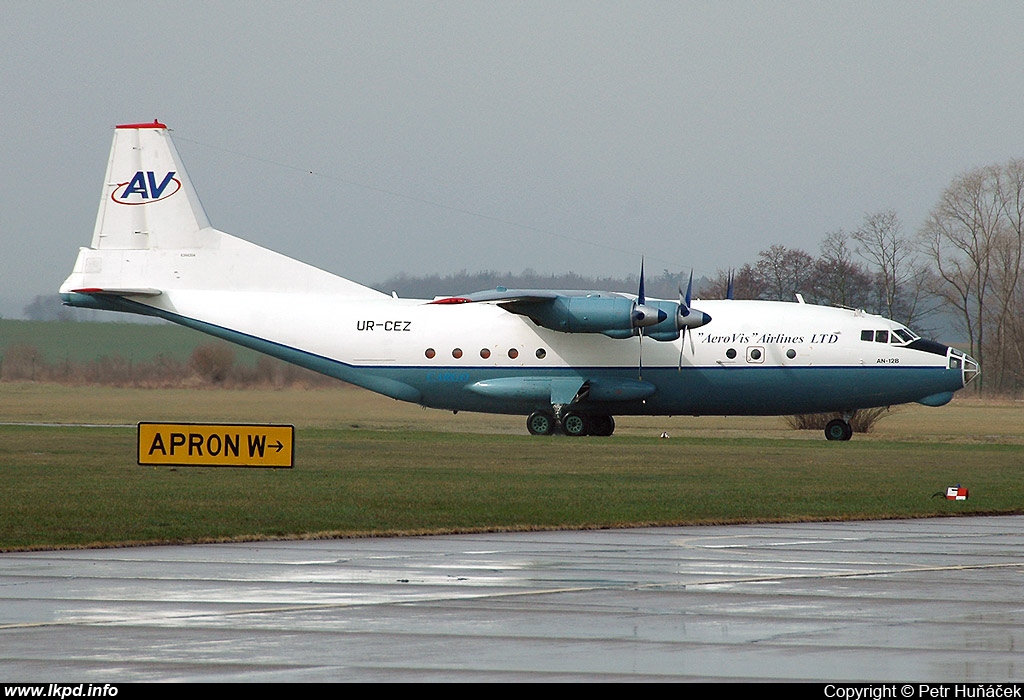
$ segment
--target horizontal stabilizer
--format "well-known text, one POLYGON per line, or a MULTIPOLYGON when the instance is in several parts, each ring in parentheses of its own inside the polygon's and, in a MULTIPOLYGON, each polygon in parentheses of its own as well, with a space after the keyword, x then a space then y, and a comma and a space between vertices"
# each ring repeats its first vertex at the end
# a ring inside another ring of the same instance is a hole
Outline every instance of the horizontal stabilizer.
POLYGON ((152 288, 81 288, 70 290, 75 293, 90 295, 98 295, 124 297, 133 296, 144 296, 149 297, 161 295, 161 290, 152 288))

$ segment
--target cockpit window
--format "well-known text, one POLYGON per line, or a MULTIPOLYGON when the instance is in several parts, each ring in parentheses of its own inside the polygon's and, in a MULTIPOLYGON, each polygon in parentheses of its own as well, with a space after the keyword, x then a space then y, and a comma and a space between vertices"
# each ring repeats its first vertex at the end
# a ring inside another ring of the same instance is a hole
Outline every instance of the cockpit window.
POLYGON ((898 344, 911 343, 919 337, 908 329, 904 327, 898 327, 891 330, 861 330, 861 341, 872 342, 898 344))

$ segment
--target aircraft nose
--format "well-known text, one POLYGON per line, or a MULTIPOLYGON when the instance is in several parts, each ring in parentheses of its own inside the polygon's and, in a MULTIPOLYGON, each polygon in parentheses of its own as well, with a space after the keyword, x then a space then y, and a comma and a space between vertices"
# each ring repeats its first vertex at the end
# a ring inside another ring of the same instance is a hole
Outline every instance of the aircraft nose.
POLYGON ((962 369, 963 386, 965 387, 980 375, 980 364, 973 357, 953 348, 949 349, 949 369, 962 369))
POLYGON ((963 382, 965 387, 972 381, 979 376, 981 372, 979 363, 970 356, 965 354, 963 358, 964 362, 963 369, 963 382))

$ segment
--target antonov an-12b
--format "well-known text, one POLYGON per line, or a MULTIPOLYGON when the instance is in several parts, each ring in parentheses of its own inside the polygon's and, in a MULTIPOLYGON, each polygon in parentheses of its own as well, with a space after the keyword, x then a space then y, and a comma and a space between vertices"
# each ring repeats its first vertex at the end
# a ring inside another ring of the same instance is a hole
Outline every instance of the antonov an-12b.
POLYGON ((705 300, 691 306, 689 289, 676 300, 646 300, 642 281, 638 294, 576 291, 499 289, 431 300, 398 299, 212 228, 164 124, 157 122, 117 126, 90 248, 81 248, 73 272, 59 290, 65 304, 159 317, 403 401, 437 409, 525 415, 532 434, 611 435, 616 415, 780 415, 837 411, 846 416, 824 429, 828 439, 847 440, 853 434, 847 418, 856 409, 915 402, 938 407, 979 373, 979 364, 959 350, 919 337, 900 323, 861 311, 792 302, 705 300))

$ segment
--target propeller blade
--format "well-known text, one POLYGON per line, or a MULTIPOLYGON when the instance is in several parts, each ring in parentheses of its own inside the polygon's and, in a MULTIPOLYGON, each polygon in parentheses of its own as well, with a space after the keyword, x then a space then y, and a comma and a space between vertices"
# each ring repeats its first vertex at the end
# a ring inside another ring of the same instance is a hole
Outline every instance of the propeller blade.
POLYGON ((691 273, 685 295, 680 284, 677 288, 679 295, 679 299, 680 315, 684 318, 688 317, 691 311, 690 307, 692 294, 693 273, 691 269, 691 273))
POLYGON ((645 284, 644 261, 642 256, 639 286, 637 304, 642 306, 646 304, 645 291, 645 284))
POLYGON ((684 326, 681 330, 682 334, 682 338, 680 344, 680 350, 677 370, 681 371, 684 350, 687 336, 689 336, 689 342, 691 350, 691 356, 695 355, 695 350, 693 336, 693 331, 688 326, 684 326))
POLYGON ((726 298, 731 300, 734 299, 734 270, 730 269, 728 273, 727 281, 727 285, 726 298))
POLYGON ((695 355, 695 347, 693 337, 693 329, 705 325, 711 321, 711 317, 707 314, 691 307, 692 295, 693 272, 692 269, 685 294, 680 284, 678 288, 679 302, 677 325, 683 336, 680 345, 679 367, 681 371, 682 360, 687 334, 689 337, 691 355, 695 355))
POLYGON ((642 361, 643 333, 643 329, 639 329, 638 356, 638 379, 642 381, 642 370, 643 366, 642 361))
POLYGON ((642 380, 642 351, 644 331, 643 326, 650 325, 651 322, 648 316, 648 309, 646 308, 645 285, 644 257, 642 257, 637 301, 633 313, 633 322, 637 333, 639 337, 638 346, 638 379, 642 380))

